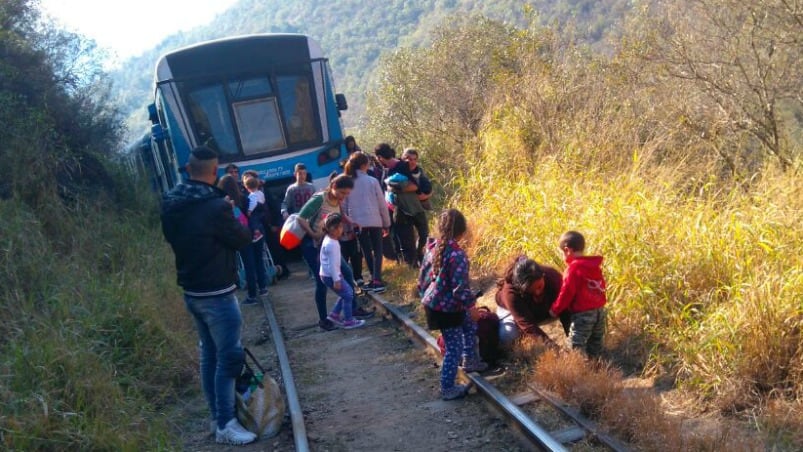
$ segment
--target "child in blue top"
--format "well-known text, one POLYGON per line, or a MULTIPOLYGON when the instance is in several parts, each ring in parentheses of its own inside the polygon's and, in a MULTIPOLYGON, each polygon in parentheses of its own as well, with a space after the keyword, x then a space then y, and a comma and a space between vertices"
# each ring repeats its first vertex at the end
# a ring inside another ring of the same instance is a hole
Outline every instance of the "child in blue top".
POLYGON ((476 294, 470 290, 469 275, 469 262, 466 254, 458 242, 467 232, 466 220, 462 213, 455 209, 448 209, 441 214, 438 221, 439 239, 430 239, 427 244, 418 282, 418 288, 426 313, 427 323, 430 329, 439 329, 444 339, 445 350, 440 379, 441 395, 444 400, 458 399, 466 395, 469 386, 454 384, 460 358, 465 372, 482 372, 488 365, 479 359, 477 347, 477 325, 474 318, 477 314, 475 308, 476 294))
POLYGON ((325 233, 320 250, 320 265, 319 274, 324 284, 335 292, 339 297, 332 311, 327 317, 333 324, 344 329, 351 329, 363 326, 366 321, 353 318, 352 306, 356 303, 356 296, 351 284, 346 281, 341 270, 341 256, 339 240, 343 232, 343 217, 337 213, 330 213, 324 220, 323 229, 325 233))

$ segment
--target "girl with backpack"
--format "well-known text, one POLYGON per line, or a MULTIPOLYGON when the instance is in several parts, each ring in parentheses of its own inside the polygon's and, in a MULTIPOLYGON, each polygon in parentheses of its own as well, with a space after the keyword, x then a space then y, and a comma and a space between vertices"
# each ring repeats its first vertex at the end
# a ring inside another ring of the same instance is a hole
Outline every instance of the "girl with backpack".
POLYGON ((462 213, 455 209, 449 209, 440 214, 438 224, 439 239, 428 239, 418 281, 418 290, 421 295, 429 328, 440 330, 444 338, 445 350, 440 379, 442 400, 451 400, 464 397, 469 389, 468 385, 455 385, 457 369, 462 357, 462 366, 465 372, 480 372, 486 369, 488 365, 479 358, 477 350, 477 325, 473 317, 477 315, 475 305, 477 294, 470 289, 469 276, 469 259, 459 243, 467 231, 466 220, 462 213))

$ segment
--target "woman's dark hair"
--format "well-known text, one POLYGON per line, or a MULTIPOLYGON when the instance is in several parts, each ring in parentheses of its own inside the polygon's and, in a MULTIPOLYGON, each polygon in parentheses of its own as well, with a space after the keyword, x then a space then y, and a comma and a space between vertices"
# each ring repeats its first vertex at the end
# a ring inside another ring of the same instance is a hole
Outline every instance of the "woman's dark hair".
POLYGON ((357 170, 361 168, 365 165, 369 164, 369 158, 363 153, 359 151, 352 153, 347 162, 344 169, 345 173, 349 176, 356 179, 357 177, 357 170))
POLYGON ((337 189, 353 189, 354 185, 353 179, 347 175, 341 174, 334 177, 330 180, 329 187, 330 190, 337 189))
POLYGON ((439 217, 437 225, 440 239, 433 262, 433 271, 437 276, 443 264, 443 256, 448 242, 462 236, 467 230, 466 220, 463 214, 457 209, 449 209, 442 212, 439 217))
POLYGON ((220 189, 234 201, 236 206, 240 207, 242 204, 242 193, 239 188, 238 184, 237 179, 230 175, 226 174, 221 177, 216 185, 220 189))
POLYGON ((344 145, 348 153, 349 150, 348 145, 350 142, 354 144, 355 149, 357 149, 358 148, 355 137, 350 135, 345 137, 344 141, 344 145))
POLYGON ((328 233, 331 229, 335 228, 343 222, 343 218, 342 218, 341 214, 335 212, 330 214, 325 217, 323 225, 323 230, 328 233))
POLYGON ((544 277, 544 271, 533 259, 529 259, 524 255, 520 255, 508 266, 502 279, 496 282, 499 289, 507 282, 518 294, 523 294, 530 286, 534 282, 544 277))

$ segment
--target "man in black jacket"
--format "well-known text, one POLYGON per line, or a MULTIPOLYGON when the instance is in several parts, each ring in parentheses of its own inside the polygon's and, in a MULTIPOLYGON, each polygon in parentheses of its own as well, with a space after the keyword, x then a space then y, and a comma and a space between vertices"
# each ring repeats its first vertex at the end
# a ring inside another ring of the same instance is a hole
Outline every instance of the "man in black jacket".
POLYGON ((241 372, 244 356, 240 338, 242 319, 237 299, 235 295, 237 275, 235 251, 251 243, 251 231, 234 219, 232 207, 222 191, 213 185, 217 178, 218 156, 212 149, 202 146, 192 150, 186 168, 190 179, 176 186, 163 197, 161 217, 163 234, 174 250, 178 284, 183 288, 185 304, 195 321, 201 344, 200 355, 202 384, 215 424, 216 443, 245 444, 255 441, 256 435, 244 429, 236 419, 234 407, 235 379, 241 372))

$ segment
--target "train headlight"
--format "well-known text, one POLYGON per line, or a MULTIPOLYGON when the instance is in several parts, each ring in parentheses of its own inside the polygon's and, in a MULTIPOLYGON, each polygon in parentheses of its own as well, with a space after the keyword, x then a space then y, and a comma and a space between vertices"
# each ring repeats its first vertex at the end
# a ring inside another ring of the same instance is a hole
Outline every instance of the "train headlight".
POLYGON ((340 151, 339 147, 333 147, 328 150, 330 160, 334 160, 340 157, 340 151))
POLYGON ((339 147, 333 147, 321 152, 318 156, 318 164, 321 165, 336 160, 340 157, 341 152, 339 147))

